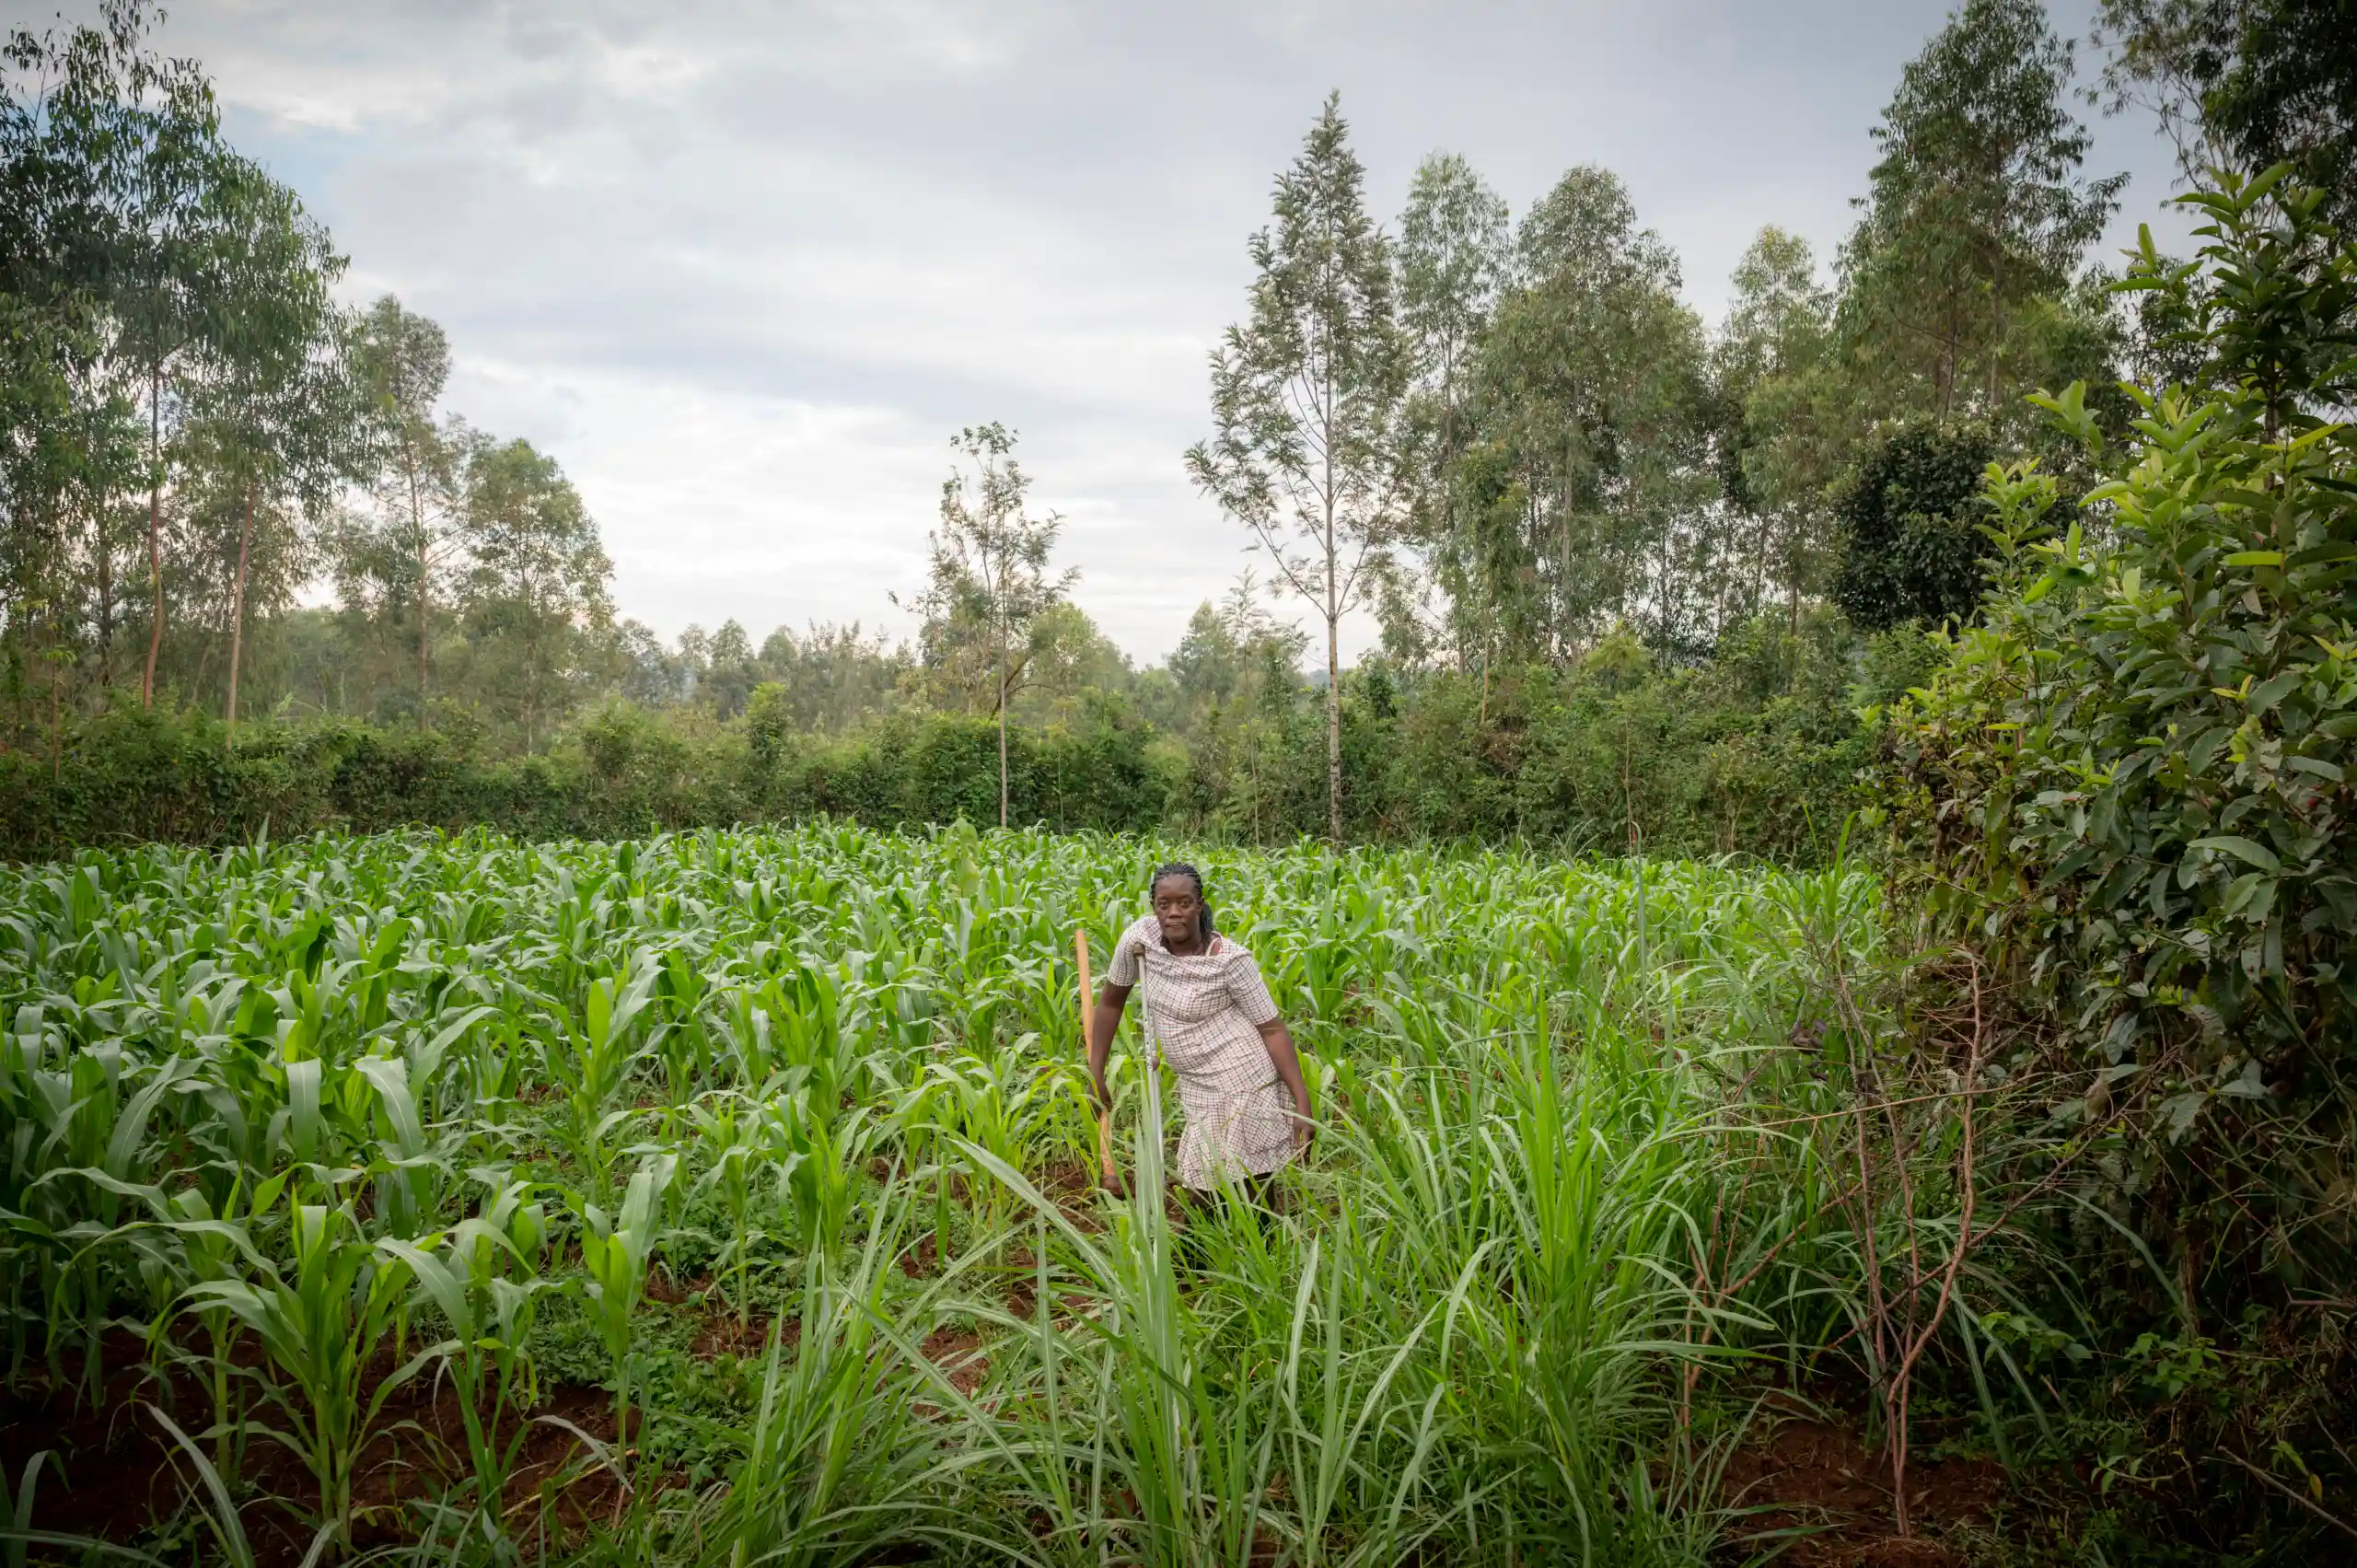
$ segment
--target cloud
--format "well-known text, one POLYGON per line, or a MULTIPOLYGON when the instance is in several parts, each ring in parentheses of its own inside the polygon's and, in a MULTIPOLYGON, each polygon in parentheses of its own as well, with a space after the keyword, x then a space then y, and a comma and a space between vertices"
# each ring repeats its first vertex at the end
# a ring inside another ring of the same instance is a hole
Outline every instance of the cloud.
MULTIPOLYGON (((181 0, 162 39, 213 71, 233 136, 297 188, 351 256, 354 296, 390 290, 447 328, 458 364, 449 402, 479 425, 550 448, 579 484, 617 562, 617 602, 658 628, 856 618, 905 630, 886 595, 915 587, 954 430, 994 418, 1018 428, 1039 501, 1068 515, 1065 558, 1084 568, 1079 599, 1135 657, 1157 658, 1247 563, 1243 535, 1190 490, 1179 455, 1207 426, 1205 354, 1245 303, 1247 236, 1266 219, 1269 188, 1329 88, 1341 87, 1378 211, 1395 211, 1416 159, 1438 145, 1466 153, 1521 208, 1573 163, 1601 162, 1627 178, 1643 216, 1680 251, 1689 296, 1715 316, 1729 270, 1760 224, 1782 222, 1832 254, 1873 153, 1866 134, 1905 60, 1942 19, 1941 0, 1863 7, 1829 0, 1777 7, 1676 0, 1653 5, 1222 0, 1159 6, 898 0, 660 5, 450 0, 181 0)), ((2140 192, 2166 160, 2140 149, 2140 192)), ((2135 143, 2109 125, 2098 152, 2135 143)))

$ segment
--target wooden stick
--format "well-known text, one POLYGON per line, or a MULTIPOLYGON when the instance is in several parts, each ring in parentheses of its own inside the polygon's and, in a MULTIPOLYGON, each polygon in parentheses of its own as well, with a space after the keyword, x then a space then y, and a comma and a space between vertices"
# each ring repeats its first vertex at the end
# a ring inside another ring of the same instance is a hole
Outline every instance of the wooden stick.
MULTIPOLYGON (((1075 928, 1074 945, 1077 962, 1084 1062, 1087 1056, 1093 1009, 1092 984, 1088 947, 1084 928, 1075 928)), ((1102 1179, 1109 1188, 1115 1184, 1116 1175, 1109 1144, 1109 1113, 1100 1101, 1097 1108, 1097 1142, 1102 1179)))

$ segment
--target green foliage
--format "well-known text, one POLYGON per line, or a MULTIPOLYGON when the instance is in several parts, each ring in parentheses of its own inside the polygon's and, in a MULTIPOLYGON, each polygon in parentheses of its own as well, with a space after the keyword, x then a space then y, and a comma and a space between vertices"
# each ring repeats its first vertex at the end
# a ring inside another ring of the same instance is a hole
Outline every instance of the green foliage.
POLYGON ((2113 1174, 2132 1192, 2157 1185, 2145 1222, 2177 1251, 2189 1297, 2199 1288, 2232 1304, 2268 1274, 2289 1283, 2344 1279, 2357 1256, 2341 1191, 2352 1121, 2351 1023, 2357 1015, 2357 846, 2347 780, 2357 752, 2357 438, 2341 420, 2357 335, 2357 256, 2322 222, 2322 194, 2291 186, 2283 168, 2182 199, 2203 219, 2199 263, 2173 266, 2146 250, 2127 285, 2171 300, 2207 369, 2195 384, 2129 389, 2140 415, 2116 452, 2106 447, 2079 387, 2041 401, 2114 477, 2086 497, 2091 519, 2055 537, 2056 484, 2028 463, 1991 470, 1989 491, 2002 574, 1983 615, 1897 726, 1905 829, 1929 857, 1933 914, 2003 952, 2094 1058, 2096 1089, 2072 1116, 2101 1121, 2116 1100, 2132 1134, 2113 1174))
MULTIPOLYGON (((1167 1130, 1158 1079, 1126 1057, 1119 1131, 1142 1179, 1120 1203, 1057 1185, 1095 1129, 1074 1070, 1071 930, 1084 924, 1104 951, 1166 846, 1137 838, 948 830, 911 836, 821 825, 548 846, 417 834, 85 856, 0 877, 0 1113, 34 1134, 0 1142, 0 1320, 25 1348, 12 1382, 109 1341, 108 1318, 181 1306, 179 1362, 252 1392, 223 1433, 266 1422, 317 1461, 330 1549, 365 1506, 366 1547, 421 1562, 510 1562, 560 1519, 617 1556, 815 1562, 922 1545, 952 1563, 1039 1552, 1183 1565, 1237 1562, 1265 1532, 1322 1562, 1388 1562, 1419 1549, 1476 1562, 1567 1556, 1653 1568, 1698 1562, 1726 1522, 1663 1390, 1690 1368, 1716 1400, 1724 1343, 1826 1338, 1806 1301, 1860 1296, 1839 1269, 1734 1270, 1727 1299, 1682 1282, 1724 1264, 1689 1219, 1730 1200, 1714 1147, 1738 1073, 1808 1094, 1821 1059, 1787 1042, 1793 1016, 1823 1012, 1809 946, 1817 934, 1866 958, 1883 941, 1870 877, 1674 865, 1579 865, 1503 853, 1194 850, 1299 1034, 1328 1131, 1286 1220, 1206 1214, 1190 1225, 1187 1273, 1156 1172, 1167 1130), (556 1516, 516 1475, 518 1434, 611 1427, 540 1390, 560 1381, 610 1385, 630 1437, 606 1456, 661 1504, 556 1516), (578 1147, 585 1121, 637 1154, 621 1193, 578 1147), (366 1506, 394 1439, 412 1515, 366 1506), (391 1415, 433 1399, 449 1453, 391 1415), (199 1331, 217 1308, 248 1338, 225 1345, 199 1331)), ((234 1443, 199 1492, 260 1538, 280 1511, 234 1443)), ((1801 1258, 1848 1223, 1758 1202, 1763 1182, 1732 1197, 1801 1258)))
POLYGON ((1982 534, 1981 481, 1995 445, 1986 428, 1914 425, 1895 430, 1875 443, 1840 489, 1832 510, 1840 532, 1841 555, 1829 589, 1834 601, 1858 625, 1879 630, 1915 621, 1935 625, 1970 616, 1983 591, 1988 544, 1982 534))
POLYGON ((1014 457, 1015 433, 996 423, 963 430, 952 442, 972 470, 958 470, 943 484, 937 526, 932 534, 928 587, 913 606, 923 616, 923 678, 944 697, 966 707, 986 693, 978 710, 993 714, 999 733, 997 823, 1007 826, 1010 807, 1009 714, 1014 700, 1031 681, 1034 660, 1052 648, 1051 611, 1061 605, 1079 573, 1072 568, 1051 577, 1047 563, 1062 525, 1060 514, 1031 517, 1027 510, 1030 479, 1014 457))
MULTIPOLYGON (((613 1369, 618 1438, 627 1434, 636 1315, 643 1300, 657 1243, 658 1203, 672 1179, 676 1157, 665 1153, 652 1157, 632 1176, 620 1214, 610 1216, 595 1202, 584 1201, 580 1206, 582 1227, 578 1239, 589 1298, 597 1305, 596 1320, 613 1369)), ((606 1089, 599 1100, 600 1108, 614 1098, 615 1086, 606 1089)), ((599 1024, 593 992, 592 1028, 599 1024)))
POLYGON ((2176 144, 2189 177, 2212 165, 2258 169, 2290 161, 2302 181, 2326 192, 2326 216, 2345 229, 2357 218, 2357 9, 2346 0, 2101 0, 2096 41, 2112 51, 2103 74, 2110 109, 2136 106, 2156 111, 2176 144))
POLYGON ((2067 108, 2073 75, 2072 47, 2058 37, 2040 0, 1965 0, 1920 55, 1910 62, 1874 135, 1883 155, 1872 171, 1864 218, 1843 250, 1843 334, 1857 372, 1875 390, 1879 412, 1951 420, 1978 408, 1986 419, 2008 413, 2016 390, 2051 374, 2038 351, 2046 306, 2064 297, 2076 267, 2117 206, 2125 174, 2088 180, 2080 175, 2091 139, 2067 108))
POLYGON ((1728 567, 1699 506, 1712 478, 1700 461, 1704 360, 1701 321, 1678 296, 1678 261, 1655 231, 1642 226, 1625 183, 1608 169, 1587 165, 1568 170, 1524 215, 1515 236, 1515 285, 1502 294, 1472 368, 1471 408, 1478 433, 1459 463, 1469 529, 1467 585, 1483 625, 1483 648, 1499 662, 1568 661, 1580 646, 1623 621, 1643 622, 1655 646, 1689 651, 1723 629, 1709 610, 1728 567))
MULTIPOLYGON (((485 757, 451 724, 431 731, 337 721, 243 726, 233 740, 207 718, 122 705, 65 727, 60 757, 0 752, 0 854, 33 859, 83 844, 146 840, 216 845, 317 830, 487 825, 528 838, 554 839, 830 816, 887 828, 996 819, 997 732, 988 717, 902 711, 832 737, 792 728, 790 698, 764 685, 737 723, 614 701, 589 710, 543 756, 485 757)), ((1538 664, 1472 676, 1440 670, 1401 678, 1378 665, 1350 673, 1341 691, 1345 830, 1364 839, 1518 837, 1671 854, 1741 853, 1808 865, 1829 854, 1849 812, 1877 722, 1859 715, 1906 688, 1918 639, 1904 632, 1861 643, 1837 619, 1812 613, 1795 637, 1774 617, 1747 624, 1705 666, 1662 666, 1633 638, 1611 639, 1566 671, 1538 664)), ((1109 698, 1091 696, 1072 723, 1011 726, 1007 735, 1011 815, 1062 829, 1120 830, 1162 822, 1263 843, 1324 829, 1324 755, 1315 696, 1296 681, 1287 638, 1249 627, 1240 645, 1214 621, 1194 636, 1180 691, 1190 735, 1167 738, 1109 698)))

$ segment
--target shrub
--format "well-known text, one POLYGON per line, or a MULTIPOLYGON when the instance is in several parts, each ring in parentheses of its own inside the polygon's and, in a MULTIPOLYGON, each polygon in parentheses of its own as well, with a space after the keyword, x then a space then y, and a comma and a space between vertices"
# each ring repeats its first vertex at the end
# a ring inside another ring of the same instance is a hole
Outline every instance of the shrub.
POLYGON ((2349 406, 2357 258, 2319 217, 2320 194, 2285 187, 2282 169, 2184 199, 2207 217, 2200 261, 2178 267, 2145 249, 2125 286, 2159 293, 2206 368, 2198 383, 2132 392, 2141 414, 2119 449, 2107 451, 2080 387, 2041 401, 2115 476, 2086 497, 2102 525, 2053 529, 2056 485, 2029 463, 1990 472, 1999 582, 1944 670, 1896 726, 1901 828, 1925 857, 1931 913, 1991 947, 2053 1012, 2093 1078, 2086 1098, 2063 1105, 2065 1121, 2135 1109, 2111 1168, 2122 1194, 2145 1196, 2188 1286, 2207 1280, 2238 1295, 2254 1262, 2287 1280, 2349 1277, 2351 1228, 2346 1196, 2357 947, 2357 842, 2349 775, 2357 759, 2357 431, 2324 414, 2349 406))
POLYGON ((1917 424, 1900 427, 1880 438, 1840 491, 1833 508, 1842 541, 1842 555, 1831 589, 1834 601, 1860 626, 1881 631, 1915 620, 1933 624, 1970 616, 1984 587, 1986 545, 1976 526, 1981 472, 1994 453, 1992 435, 1982 425, 1953 427, 1917 424))

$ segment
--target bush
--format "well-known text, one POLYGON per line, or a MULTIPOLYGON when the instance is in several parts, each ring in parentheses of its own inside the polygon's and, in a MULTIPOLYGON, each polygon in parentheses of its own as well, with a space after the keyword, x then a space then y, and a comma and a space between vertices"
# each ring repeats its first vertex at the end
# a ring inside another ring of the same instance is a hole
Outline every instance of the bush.
POLYGON ((1835 498, 1834 510, 1843 552, 1831 588, 1834 602, 1859 626, 1883 631, 1914 620, 1935 625, 1971 615, 1984 587, 1986 544, 1976 527, 1981 472, 1995 452, 1992 436, 1984 426, 1910 425, 1887 434, 1875 444, 1835 498))
POLYGON ((2350 784, 2357 737, 2357 432, 2319 413, 2349 407, 2357 258, 2318 217, 2321 195, 2282 188, 2281 171, 2186 199, 2210 219, 2199 263, 2175 267, 2146 250, 2126 285, 2159 293, 2205 368, 2199 383, 2133 392, 2142 414, 2119 449, 2107 452, 2081 388, 2039 401, 2115 475, 2085 499, 2108 526, 2053 529, 2056 485, 2029 463, 1990 473, 1999 583, 1944 670, 1895 727, 1900 830, 1923 857, 1928 907, 1949 929, 1982 942, 2055 1016, 2085 1093, 2059 1110, 2120 1140, 2105 1165, 2114 1202, 2141 1207, 2192 1308, 2200 1290, 2229 1309, 2261 1279, 2340 1289, 2357 1259, 2348 1193, 2357 969, 2357 833, 2350 784))

